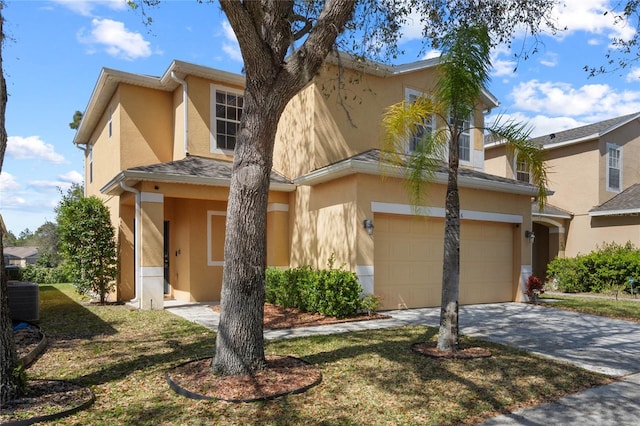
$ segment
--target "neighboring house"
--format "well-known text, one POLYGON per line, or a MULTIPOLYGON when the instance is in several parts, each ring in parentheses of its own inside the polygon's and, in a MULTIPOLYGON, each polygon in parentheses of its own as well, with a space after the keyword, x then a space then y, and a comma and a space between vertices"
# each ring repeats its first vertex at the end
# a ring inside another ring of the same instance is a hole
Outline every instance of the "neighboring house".
POLYGON ((34 264, 36 263, 40 256, 38 247, 25 246, 23 247, 13 247, 4 247, 5 265, 13 265, 23 267, 34 264))
MULTIPOLYGON (((440 305, 444 226, 445 169, 436 174, 436 182, 428 186, 425 206, 416 211, 409 202, 400 169, 380 164, 381 116, 389 105, 435 90, 438 60, 427 60, 400 66, 356 62, 344 56, 340 61, 345 68, 339 73, 335 60, 328 60, 314 80, 290 101, 279 123, 267 213, 267 266, 290 267, 307 264, 324 268, 333 253, 336 264, 356 273, 365 291, 381 295, 384 309, 440 305)), ((217 301, 220 297, 224 259, 225 218, 235 136, 243 106, 244 76, 174 60, 160 78, 103 68, 73 143, 85 150, 85 186, 87 194, 103 197, 110 209, 119 242, 120 272, 117 288, 118 300, 133 300, 143 308, 162 308, 165 297, 188 301, 217 301)), ((484 145, 482 131, 473 128, 461 141, 462 167, 459 180, 462 215, 461 236, 461 300, 462 304, 522 300, 522 281, 531 273, 531 248, 524 234, 531 226, 531 200, 538 190, 532 185, 484 173, 484 145)), ((482 127, 485 112, 498 105, 491 93, 484 92, 470 121, 482 127)), ((425 128, 444 124, 430 118, 425 120, 425 128)))
MULTIPOLYGON (((580 253, 585 254, 606 243, 614 242, 623 244, 629 241, 640 246, 640 153, 640 113, 635 113, 584 126, 535 138, 531 141, 543 145, 549 170, 549 187, 554 193, 549 198, 544 211, 539 211, 536 202, 533 209, 533 230, 535 235, 533 263, 535 275, 546 277, 546 265, 557 256, 573 257, 580 253)), ((506 155, 502 146, 492 143, 485 146, 485 163, 486 171, 502 176, 515 178, 528 182, 529 176, 525 164, 519 164, 506 155)))

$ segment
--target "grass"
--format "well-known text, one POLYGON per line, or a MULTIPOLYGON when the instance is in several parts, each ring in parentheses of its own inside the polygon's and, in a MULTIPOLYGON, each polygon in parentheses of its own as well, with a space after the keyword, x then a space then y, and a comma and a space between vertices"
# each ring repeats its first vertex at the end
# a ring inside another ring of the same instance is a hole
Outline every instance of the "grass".
POLYGON ((558 293, 548 294, 546 293, 541 296, 543 300, 553 299, 554 303, 546 303, 547 306, 570 310, 585 313, 632 321, 636 322, 640 322, 640 301, 636 301, 622 298, 616 300, 612 298, 596 297, 582 297, 578 295, 556 294, 558 293))
POLYGON ((41 325, 50 342, 48 350, 28 371, 30 377, 72 380, 93 389, 97 398, 93 407, 59 421, 64 425, 161 424, 197 425, 201 424, 330 425, 378 425, 395 424, 412 425, 473 424, 500 413, 558 398, 565 394, 608 381, 604 376, 496 344, 465 339, 465 342, 488 347, 494 355, 490 358, 469 360, 437 360, 417 355, 410 350, 411 343, 435 339, 437 329, 416 326, 374 331, 273 341, 266 343, 266 353, 300 357, 318 366, 324 376, 321 384, 304 393, 267 402, 243 404, 191 400, 177 395, 170 390, 164 379, 165 372, 179 363, 199 357, 209 357, 213 354, 215 333, 164 311, 137 311, 124 306, 96 306, 83 304, 70 285, 44 285, 40 287, 41 325))

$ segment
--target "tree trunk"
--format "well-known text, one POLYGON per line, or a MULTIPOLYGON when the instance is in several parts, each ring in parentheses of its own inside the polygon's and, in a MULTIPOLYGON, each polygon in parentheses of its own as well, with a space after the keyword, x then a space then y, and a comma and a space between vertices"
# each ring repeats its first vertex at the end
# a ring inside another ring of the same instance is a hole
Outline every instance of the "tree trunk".
POLYGON ((263 322, 265 291, 266 239, 266 216, 273 148, 278 120, 287 102, 274 100, 278 97, 274 92, 270 97, 272 102, 259 102, 247 90, 244 101, 244 118, 234 155, 233 170, 227 210, 226 233, 224 254, 225 262, 221 300, 221 316, 216 341, 216 353, 212 367, 216 373, 224 375, 250 374, 266 367, 263 340, 263 322))
POLYGON ((449 144, 449 161, 448 182, 445 205, 446 214, 445 219, 444 252, 442 294, 438 346, 439 350, 450 352, 457 350, 459 337, 458 311, 459 301, 460 247, 460 207, 457 177, 459 163, 458 132, 453 130, 449 144))
MULTIPOLYGON (((4 249, 2 241, 0 241, 0 407, 8 401, 19 395, 19 389, 14 372, 18 366, 19 362, 16 350, 11 319, 8 306, 7 283, 7 277, 5 272, 4 257, 4 249)), ((2 12, 3 4, 0 2, 0 172, 2 169, 3 161, 7 143, 7 135, 5 125, 5 116, 7 99, 6 84, 2 63, 2 57, 1 50, 4 45, 4 37, 3 26, 4 20, 2 12)))

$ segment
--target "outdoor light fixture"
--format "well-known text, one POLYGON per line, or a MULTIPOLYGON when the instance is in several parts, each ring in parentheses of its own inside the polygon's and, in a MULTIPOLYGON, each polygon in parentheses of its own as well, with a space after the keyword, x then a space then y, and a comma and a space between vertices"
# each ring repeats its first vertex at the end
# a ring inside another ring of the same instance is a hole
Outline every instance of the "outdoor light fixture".
POLYGON ((533 244, 534 243, 535 235, 533 231, 527 230, 525 232, 525 237, 530 239, 531 244, 533 244))
POLYGON ((373 235, 374 226, 372 220, 366 219, 363 222, 363 226, 367 231, 368 235, 371 236, 373 235))

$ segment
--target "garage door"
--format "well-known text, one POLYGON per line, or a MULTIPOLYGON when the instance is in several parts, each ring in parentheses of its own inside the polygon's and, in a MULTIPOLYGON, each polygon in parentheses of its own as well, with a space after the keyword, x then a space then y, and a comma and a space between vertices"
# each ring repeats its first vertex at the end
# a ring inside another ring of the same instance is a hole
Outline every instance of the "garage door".
MULTIPOLYGON (((444 219, 383 214, 375 214, 374 253, 374 292, 382 298, 383 309, 391 309, 436 306, 440 306, 443 256, 444 219)), ((477 221, 463 221, 461 227, 461 262, 460 303, 466 304, 496 302, 513 300, 513 224, 477 221)))

